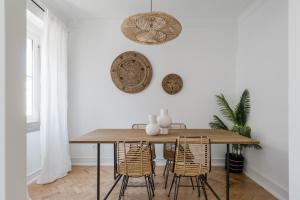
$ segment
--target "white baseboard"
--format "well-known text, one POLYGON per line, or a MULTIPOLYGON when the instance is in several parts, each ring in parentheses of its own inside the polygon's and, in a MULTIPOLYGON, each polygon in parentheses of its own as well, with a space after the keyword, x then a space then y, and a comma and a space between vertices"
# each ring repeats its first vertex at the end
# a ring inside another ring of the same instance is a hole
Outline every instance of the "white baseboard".
MULTIPOLYGON (((96 164, 96 157, 72 157, 71 160, 73 166, 95 166, 96 164)), ((113 163, 113 158, 111 157, 101 157, 101 165, 106 166, 111 166, 113 163)))
MULTIPOLYGON (((225 160, 224 158, 212 158, 212 166, 224 166, 225 160)), ((159 166, 164 166, 166 164, 166 160, 164 159, 156 159, 156 165, 159 166)))
POLYGON ((212 166, 225 166, 225 158, 212 158, 211 163, 212 166))
POLYGON ((27 177, 27 185, 28 185, 36 181, 40 174, 40 169, 37 170, 33 172, 28 174, 27 177))
MULTIPOLYGON (((94 157, 72 157, 71 159, 73 167, 74 166, 95 166, 96 164, 96 158, 94 157)), ((113 158, 109 157, 102 157, 101 160, 101 165, 106 166, 112 166, 113 164, 113 158)), ((224 158, 212 158, 212 165, 215 166, 224 166, 224 158)), ((165 165, 166 161, 163 159, 160 158, 156 159, 156 164, 159 166, 161 166, 165 165)))
POLYGON ((277 198, 280 200, 288 200, 289 198, 288 189, 278 183, 270 178, 262 174, 257 170, 254 169, 250 167, 249 167, 245 169, 244 172, 248 177, 252 179, 261 186, 271 193, 277 198))

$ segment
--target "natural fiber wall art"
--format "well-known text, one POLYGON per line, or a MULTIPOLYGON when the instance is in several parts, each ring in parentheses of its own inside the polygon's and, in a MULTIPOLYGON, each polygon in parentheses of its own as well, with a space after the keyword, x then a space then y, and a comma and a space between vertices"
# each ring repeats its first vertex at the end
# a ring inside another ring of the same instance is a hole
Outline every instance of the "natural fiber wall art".
POLYGON ((143 55, 137 52, 132 51, 128 51, 121 54, 113 61, 111 68, 111 74, 112 80, 117 87, 121 90, 127 93, 137 93, 145 89, 149 84, 151 80, 152 76, 152 68, 150 63, 148 59, 143 55))
POLYGON ((173 95, 177 93, 181 90, 183 86, 183 82, 180 76, 176 74, 169 74, 163 79, 162 84, 162 86, 165 92, 166 92, 171 95, 173 95))
POLYGON ((182 27, 179 21, 170 15, 162 12, 150 12, 148 13, 143 13, 134 15, 127 18, 122 24, 121 28, 124 35, 131 40, 139 43, 148 44, 160 44, 174 39, 181 33, 182 27))

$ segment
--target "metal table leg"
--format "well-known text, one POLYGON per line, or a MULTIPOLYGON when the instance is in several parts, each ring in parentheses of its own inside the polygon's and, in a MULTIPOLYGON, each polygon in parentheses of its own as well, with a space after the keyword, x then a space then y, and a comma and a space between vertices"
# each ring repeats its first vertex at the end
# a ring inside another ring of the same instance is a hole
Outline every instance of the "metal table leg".
POLYGON ((122 175, 117 175, 115 182, 112 187, 111 187, 109 191, 104 198, 104 200, 106 200, 109 196, 119 181, 121 179, 122 175))
POLYGON ((230 198, 230 179, 229 174, 230 176, 229 160, 229 146, 231 145, 227 144, 227 148, 226 159, 226 166, 227 164, 226 173, 226 200, 229 200, 230 198))
POLYGON ((112 144, 114 145, 114 150, 113 148, 114 152, 113 151, 114 155, 114 180, 118 179, 117 178, 117 157, 116 159, 117 155, 117 144, 116 143, 112 144))
POLYGON ((98 143, 97 146, 97 200, 100 200, 100 143, 98 143))

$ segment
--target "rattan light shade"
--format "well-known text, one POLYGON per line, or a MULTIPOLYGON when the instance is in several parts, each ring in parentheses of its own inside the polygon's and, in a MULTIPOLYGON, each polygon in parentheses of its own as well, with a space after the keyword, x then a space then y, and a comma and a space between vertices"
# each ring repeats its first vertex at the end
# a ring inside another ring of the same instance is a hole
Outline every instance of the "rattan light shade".
POLYGON ((124 20, 121 28, 124 35, 131 40, 139 43, 148 44, 160 44, 174 39, 181 33, 182 27, 179 21, 172 16, 168 14, 161 12, 150 12, 148 13, 142 13, 131 16, 124 20))

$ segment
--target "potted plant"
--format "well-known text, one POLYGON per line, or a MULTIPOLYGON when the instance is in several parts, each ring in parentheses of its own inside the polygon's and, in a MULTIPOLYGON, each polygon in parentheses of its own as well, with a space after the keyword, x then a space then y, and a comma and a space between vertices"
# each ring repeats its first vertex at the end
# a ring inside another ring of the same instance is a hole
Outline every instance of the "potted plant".
MULTIPOLYGON (((223 94, 220 95, 216 95, 217 102, 221 115, 230 123, 230 126, 226 125, 226 124, 221 118, 216 115, 213 116, 213 122, 209 123, 210 127, 216 129, 220 129, 229 130, 237 133, 241 135, 246 137, 251 138, 251 128, 247 124, 250 112, 250 95, 248 90, 246 89, 242 94, 238 103, 234 108, 230 106, 223 94)), ((259 145, 255 145, 233 144, 232 147, 232 151, 229 155, 229 164, 230 172, 237 173, 242 173, 244 164, 243 150, 246 148, 252 148, 259 149, 263 148, 259 145)), ((225 159, 225 168, 227 163, 225 159)))

